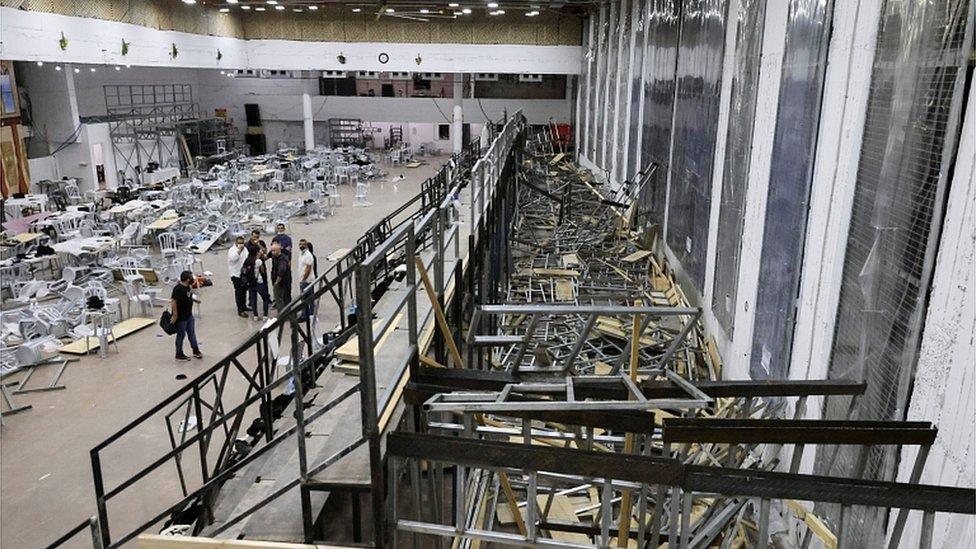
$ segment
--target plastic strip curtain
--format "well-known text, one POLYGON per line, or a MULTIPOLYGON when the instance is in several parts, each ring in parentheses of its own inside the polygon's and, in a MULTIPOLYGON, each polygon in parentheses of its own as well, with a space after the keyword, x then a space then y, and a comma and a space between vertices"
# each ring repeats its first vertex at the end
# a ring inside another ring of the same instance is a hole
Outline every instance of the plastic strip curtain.
MULTIPOLYGON (((974 8, 970 0, 888 0, 884 6, 873 68, 840 293, 840 298, 828 377, 836 379, 863 379, 868 386, 856 409, 858 420, 904 420, 918 357, 920 335, 937 247, 949 170, 957 151, 966 74, 966 65, 973 43, 974 8)), ((852 546, 874 546, 883 542, 883 518, 876 513, 859 512, 852 519, 852 546)), ((846 447, 827 447, 818 454, 816 472, 845 475, 853 471, 857 453, 846 447)), ((873 447, 867 459, 865 478, 893 479, 898 454, 890 447, 873 447)), ((834 403, 824 413, 830 419, 843 413, 834 403)))
POLYGON ((705 265, 709 223, 712 174, 714 162, 724 50, 727 4, 727 0, 689 0, 683 3, 677 73, 677 89, 674 112, 671 167, 666 234, 667 242, 693 284, 700 289, 704 288, 705 265))
POLYGON ((731 339, 733 332, 745 208, 745 198, 749 180, 753 133, 760 68, 766 0, 740 0, 737 13, 736 44, 731 89, 731 101, 723 170, 712 306, 715 316, 731 339))
POLYGON ((654 163, 657 167, 654 177, 641 189, 640 206, 642 211, 647 212, 649 222, 662 226, 664 221, 667 184, 670 165, 670 150, 672 121, 676 80, 675 75, 678 51, 680 5, 678 0, 648 0, 648 5, 643 87, 643 102, 641 150, 641 166, 646 169, 654 163))
POLYGON ((627 129, 628 125, 629 101, 627 91, 631 67, 631 18, 634 0, 621 0, 616 32, 619 37, 618 67, 614 100, 616 116, 614 123, 614 134, 612 155, 610 159, 614 180, 621 184, 625 178, 624 169, 625 165, 627 129))
POLYGON ((763 238, 750 370, 754 379, 787 378, 789 365, 803 247, 806 233, 807 215, 831 29, 832 0, 791 0, 788 13, 784 59, 771 163, 771 181, 769 186, 763 238))
POLYGON ((627 164, 624 178, 632 180, 636 179, 640 163, 640 118, 642 107, 642 87, 645 26, 647 20, 646 16, 647 0, 635 0, 632 18, 632 26, 634 30, 634 38, 632 51, 633 57, 631 70, 630 103, 630 113, 628 125, 628 136, 627 164))

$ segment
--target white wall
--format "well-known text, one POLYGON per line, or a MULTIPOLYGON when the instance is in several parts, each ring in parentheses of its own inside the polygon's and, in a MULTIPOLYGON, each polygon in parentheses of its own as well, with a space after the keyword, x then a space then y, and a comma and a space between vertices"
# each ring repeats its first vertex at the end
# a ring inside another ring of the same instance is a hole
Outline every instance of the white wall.
POLYGON ((110 64, 125 64, 166 67, 306 70, 376 70, 399 71, 423 70, 433 72, 511 72, 515 66, 520 73, 575 74, 580 70, 581 48, 576 46, 364 43, 269 40, 246 40, 158 30, 124 23, 0 7, 0 57, 13 60, 110 64), (123 38, 130 43, 129 53, 123 57, 119 48, 123 38), (58 44, 62 31, 68 40, 68 47, 62 51, 58 44), (387 53, 390 59, 386 65, 378 61, 379 53, 387 53), (172 44, 176 44, 179 53, 174 59, 170 54, 172 44), (337 58, 340 53, 346 57, 346 64, 340 64, 337 58), (414 59, 420 54, 423 66, 419 68, 414 59), (218 48, 223 58, 216 59, 218 48))

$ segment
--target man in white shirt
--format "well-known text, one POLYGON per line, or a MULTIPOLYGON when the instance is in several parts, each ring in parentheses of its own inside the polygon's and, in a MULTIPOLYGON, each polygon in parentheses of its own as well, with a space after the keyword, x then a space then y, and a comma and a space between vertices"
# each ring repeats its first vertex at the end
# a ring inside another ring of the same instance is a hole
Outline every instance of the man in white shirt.
POLYGON ((247 283, 242 271, 249 256, 249 253, 245 245, 243 237, 237 237, 234 245, 228 251, 227 257, 228 269, 229 274, 234 287, 235 299, 239 317, 248 318, 246 302, 247 283))
MULTIPOLYGON (((307 287, 312 283, 317 276, 317 261, 314 255, 314 249, 311 243, 304 239, 300 239, 299 244, 300 253, 299 260, 299 282, 300 292, 304 292, 307 287)), ((306 305, 305 310, 307 316, 312 316, 316 310, 314 302, 306 305)))

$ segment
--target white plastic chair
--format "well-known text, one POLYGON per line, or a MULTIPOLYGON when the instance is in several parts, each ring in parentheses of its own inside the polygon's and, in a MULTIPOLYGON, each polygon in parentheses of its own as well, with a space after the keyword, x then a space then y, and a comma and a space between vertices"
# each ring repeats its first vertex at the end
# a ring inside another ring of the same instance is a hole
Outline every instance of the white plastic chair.
POLYGON ((373 205, 366 200, 369 188, 369 185, 366 183, 358 183, 356 187, 356 191, 355 198, 353 205, 355 207, 367 207, 373 205))
POLYGON ((149 309, 154 308, 152 297, 148 294, 140 291, 139 287, 133 282, 124 282, 123 286, 127 299, 127 315, 131 318, 131 307, 134 302, 140 304, 140 312, 143 317, 150 317, 149 309))
POLYGON ((163 257, 173 256, 177 254, 179 250, 177 240, 177 235, 170 232, 165 232, 158 235, 158 240, 161 253, 163 257))
POLYGON ((139 271, 141 266, 139 260, 134 257, 124 257, 119 259, 119 268, 122 274, 123 281, 129 283, 145 283, 145 278, 139 271))

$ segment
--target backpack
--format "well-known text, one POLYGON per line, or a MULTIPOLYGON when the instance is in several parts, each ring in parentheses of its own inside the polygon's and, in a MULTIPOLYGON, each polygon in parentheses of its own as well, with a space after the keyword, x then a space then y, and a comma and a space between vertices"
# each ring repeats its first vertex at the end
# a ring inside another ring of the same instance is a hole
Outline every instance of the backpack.
POLYGON ((171 335, 175 334, 177 331, 176 325, 172 321, 172 314, 170 310, 164 310, 160 318, 159 323, 160 327, 166 334, 171 335))

